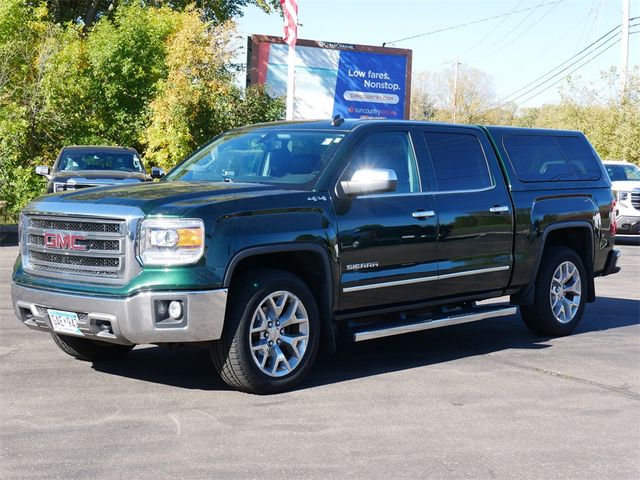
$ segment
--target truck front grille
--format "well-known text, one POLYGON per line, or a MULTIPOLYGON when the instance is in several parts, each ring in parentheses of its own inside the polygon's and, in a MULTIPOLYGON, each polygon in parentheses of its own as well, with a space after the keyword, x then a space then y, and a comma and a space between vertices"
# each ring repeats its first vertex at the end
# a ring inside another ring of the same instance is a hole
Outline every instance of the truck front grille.
POLYGON ((640 191, 636 190, 634 190, 631 194, 631 203, 635 209, 640 209, 640 191))
POLYGON ((26 243, 23 248, 25 268, 35 275, 50 276, 63 279, 90 280, 97 282, 117 281, 123 279, 125 273, 127 245, 125 220, 96 218, 72 218, 37 215, 30 215, 27 220, 26 243))
POLYGON ((102 223, 102 220, 98 221, 81 221, 59 220, 43 218, 32 218, 30 225, 31 227, 40 229, 59 230, 82 232, 120 233, 122 233, 123 222, 116 222, 102 223))

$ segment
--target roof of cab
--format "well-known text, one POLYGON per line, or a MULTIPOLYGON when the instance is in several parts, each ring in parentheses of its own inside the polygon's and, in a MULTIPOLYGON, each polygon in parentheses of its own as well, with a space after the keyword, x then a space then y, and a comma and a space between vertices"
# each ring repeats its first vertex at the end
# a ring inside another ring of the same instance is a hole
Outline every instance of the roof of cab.
POLYGON ((341 119, 340 124, 334 125, 332 120, 326 119, 322 120, 305 120, 281 121, 255 124, 239 128, 235 131, 251 130, 287 128, 317 130, 351 131, 357 128, 370 125, 381 125, 396 126, 400 125, 421 126, 457 127, 472 128, 483 128, 494 134, 500 135, 511 134, 546 134, 583 135, 579 131, 517 127, 507 126, 456 124, 450 123, 406 120, 370 119, 341 119))
POLYGON ((568 135, 573 136, 578 135, 583 136, 582 132, 575 130, 549 129, 538 128, 503 126, 490 125, 482 127, 487 129, 492 135, 500 135, 504 136, 509 134, 514 135, 520 134, 535 135, 568 135))
POLYGON ((322 120, 305 120, 283 121, 260 123, 238 128, 236 131, 259 129, 284 128, 306 129, 313 130, 317 129, 322 130, 351 131, 357 128, 370 125, 386 125, 390 126, 405 125, 428 125, 449 127, 454 126, 477 128, 479 127, 475 125, 468 125, 421 121, 405 120, 373 119, 341 119, 337 125, 334 125, 332 120, 326 119, 322 120))

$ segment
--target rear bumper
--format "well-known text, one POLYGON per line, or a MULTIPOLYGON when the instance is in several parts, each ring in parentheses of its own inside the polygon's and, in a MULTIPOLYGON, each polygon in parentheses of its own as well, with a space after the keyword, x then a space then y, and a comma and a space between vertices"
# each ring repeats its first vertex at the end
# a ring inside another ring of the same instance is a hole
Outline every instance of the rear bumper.
POLYGON ((605 276, 619 272, 621 268, 617 264, 621 254, 620 250, 613 249, 608 254, 602 274, 602 276, 605 276))
POLYGON ((78 313, 79 336, 97 340, 126 345, 152 343, 176 343, 206 341, 219 339, 223 329, 227 299, 227 289, 219 289, 207 291, 144 292, 130 297, 102 297, 54 292, 26 287, 12 282, 12 298, 16 316, 29 328, 45 331, 53 331, 47 310, 52 309, 78 313), (181 300, 183 307, 183 315, 178 321, 172 321, 158 318, 156 306, 157 301, 181 300))

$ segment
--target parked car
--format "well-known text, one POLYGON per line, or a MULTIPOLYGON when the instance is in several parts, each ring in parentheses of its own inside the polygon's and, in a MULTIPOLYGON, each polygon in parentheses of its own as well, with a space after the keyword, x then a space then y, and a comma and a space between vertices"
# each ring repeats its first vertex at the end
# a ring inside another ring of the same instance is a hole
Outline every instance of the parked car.
POLYGON ((640 233, 640 168, 636 165, 629 162, 621 161, 605 161, 604 164, 606 170, 612 183, 612 188, 616 202, 616 206, 615 210, 617 233, 622 234, 636 234, 640 233))
POLYGON ((47 193, 73 190, 90 187, 144 182, 152 178, 147 173, 137 151, 133 148, 104 146, 68 146, 62 148, 52 168, 45 166, 36 166, 36 173, 48 179, 47 193))
POLYGON ((616 273, 619 253, 614 247, 611 184, 595 151, 581 132, 372 120, 273 123, 248 127, 220 135, 191 155, 159 182, 72 192, 35 199, 22 213, 20 257, 13 271, 12 297, 16 315, 28 327, 50 333, 63 352, 86 361, 114 359, 127 353, 137 344, 207 344, 216 370, 230 386, 252 393, 272 393, 291 388, 307 374, 322 343, 331 352, 338 337, 355 342, 515 314, 518 307, 528 329, 545 336, 569 335, 577 326, 588 302, 596 301, 594 277, 616 273), (510 295, 511 303, 489 304, 475 302, 510 295))

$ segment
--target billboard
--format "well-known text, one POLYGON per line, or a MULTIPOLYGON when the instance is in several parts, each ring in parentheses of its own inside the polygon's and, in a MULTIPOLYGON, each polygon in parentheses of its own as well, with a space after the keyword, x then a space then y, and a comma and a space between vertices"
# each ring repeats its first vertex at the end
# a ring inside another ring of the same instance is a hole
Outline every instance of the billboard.
MULTIPOLYGON (((294 112, 294 119, 311 119, 330 118, 338 114, 345 118, 409 119, 412 50, 316 41, 299 39, 296 45, 296 54, 294 112)), ((280 37, 253 35, 248 39, 247 85, 264 84, 272 97, 286 97, 288 48, 280 37)))

